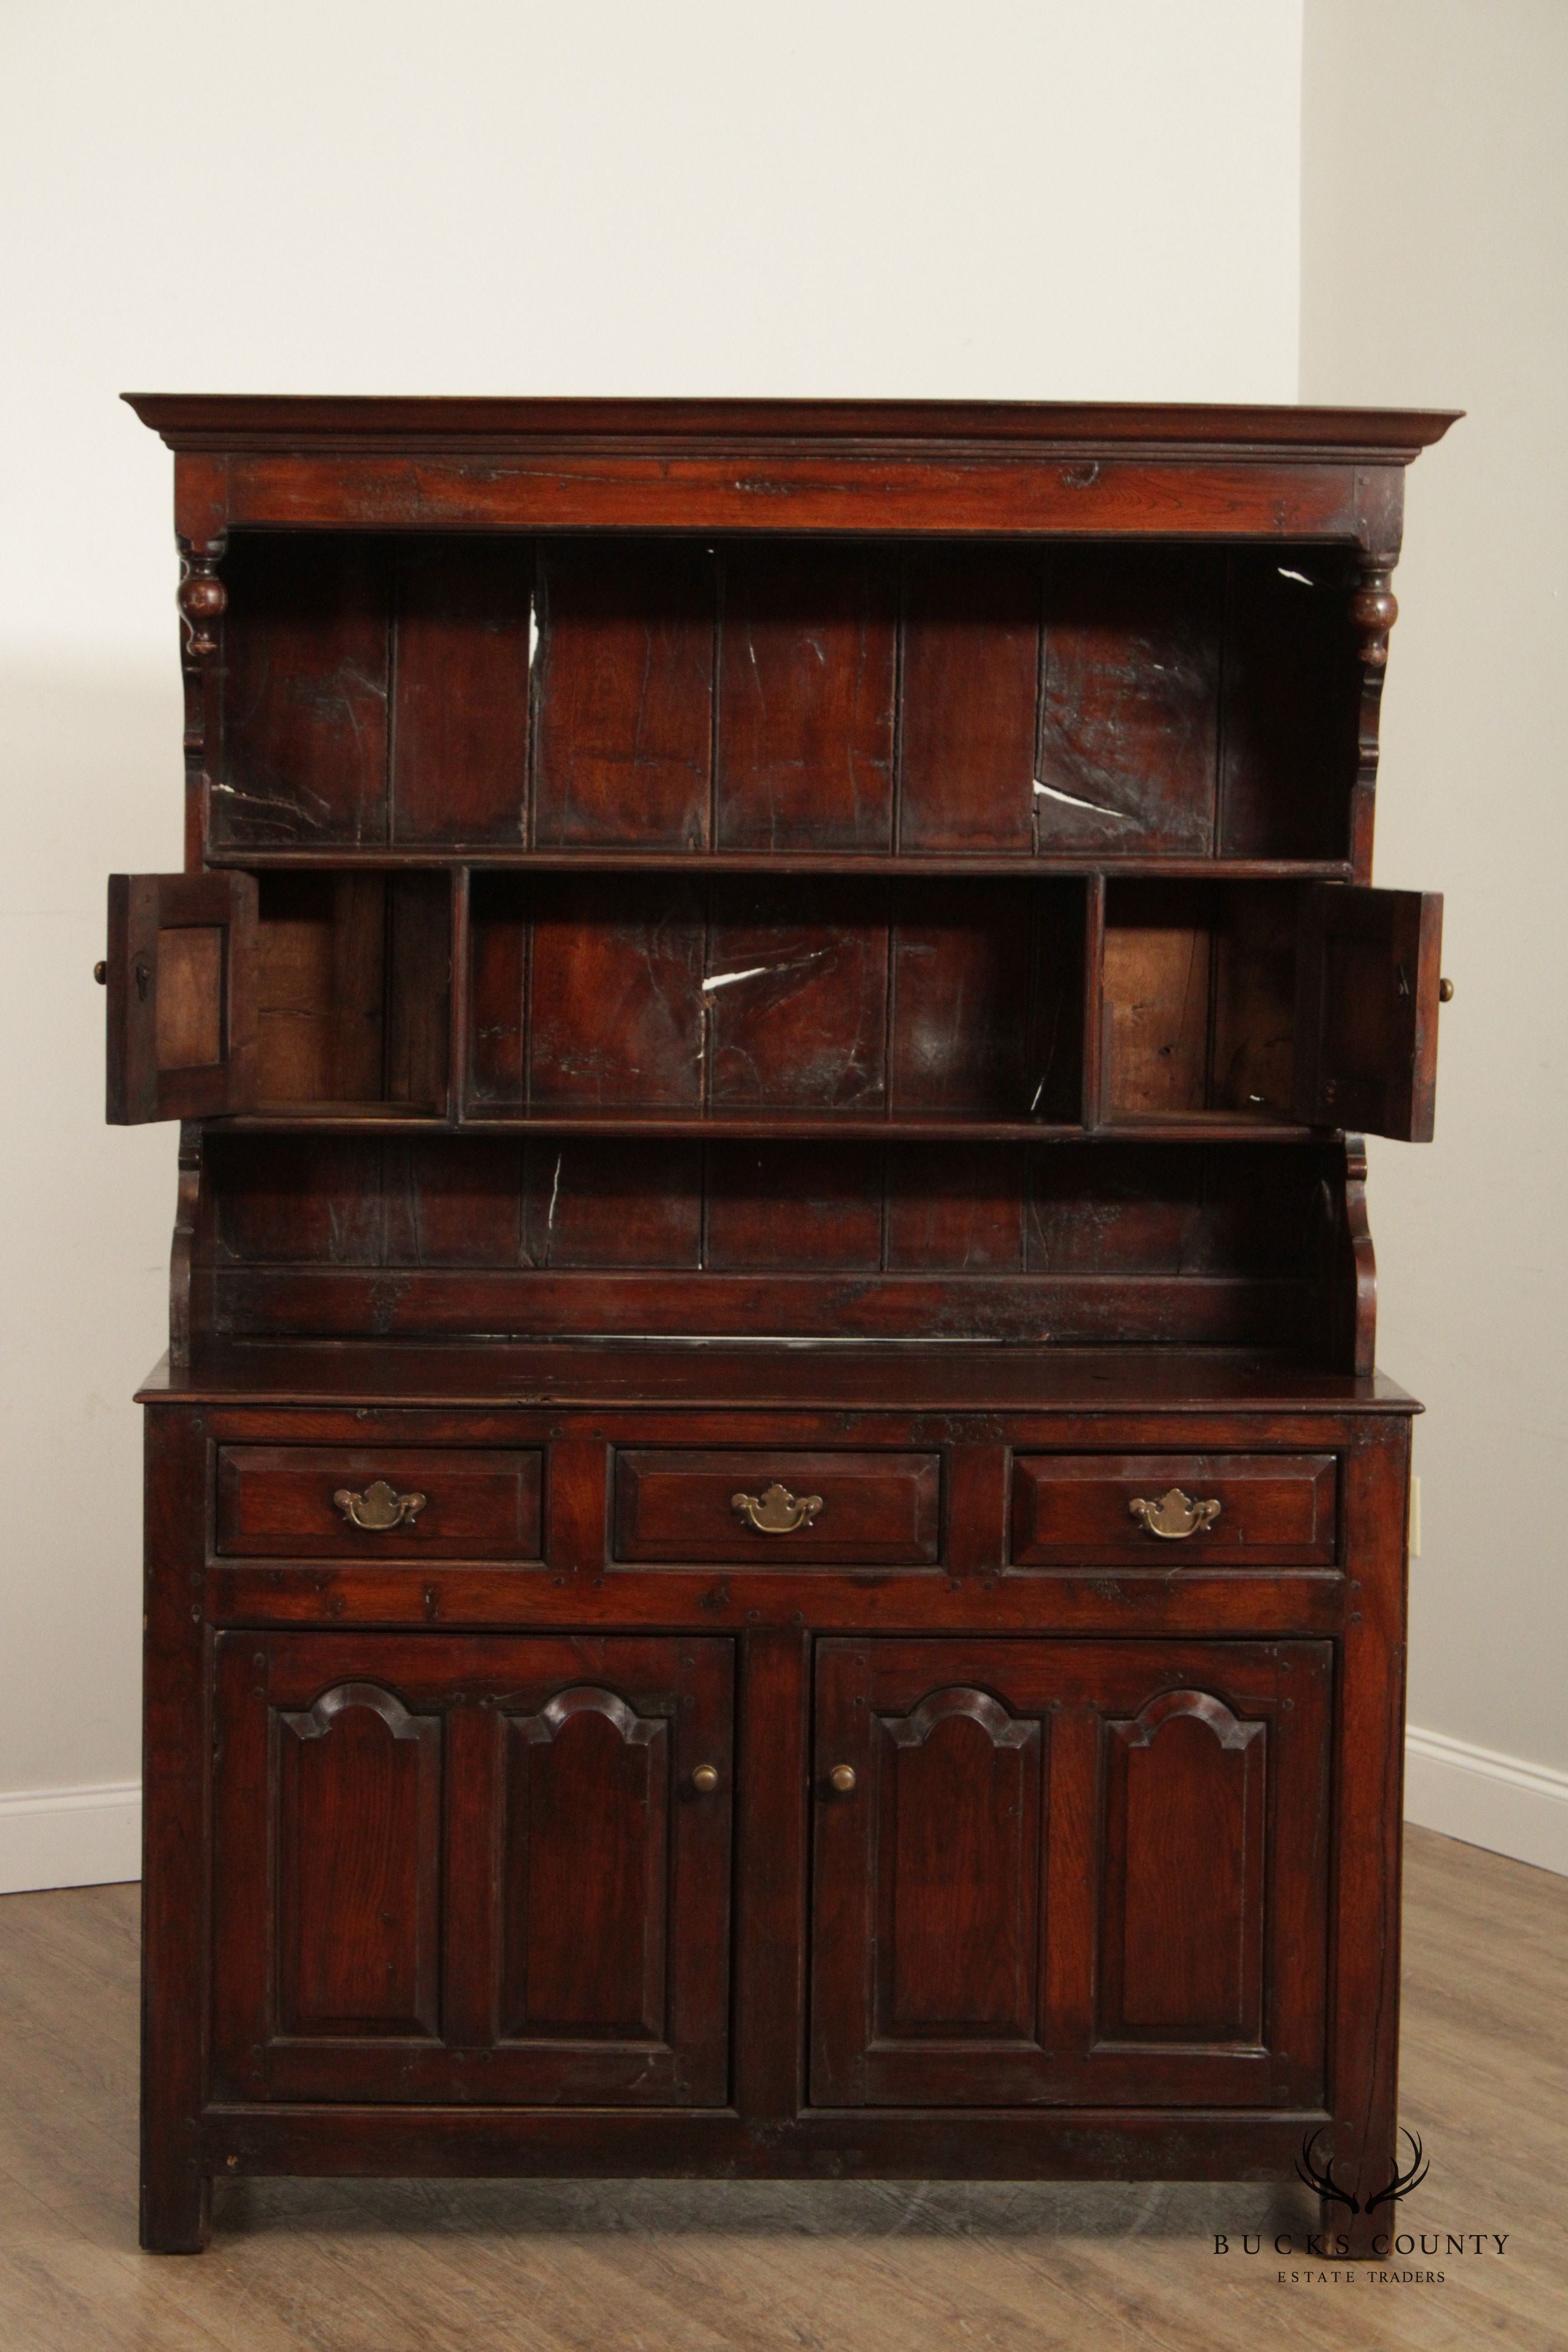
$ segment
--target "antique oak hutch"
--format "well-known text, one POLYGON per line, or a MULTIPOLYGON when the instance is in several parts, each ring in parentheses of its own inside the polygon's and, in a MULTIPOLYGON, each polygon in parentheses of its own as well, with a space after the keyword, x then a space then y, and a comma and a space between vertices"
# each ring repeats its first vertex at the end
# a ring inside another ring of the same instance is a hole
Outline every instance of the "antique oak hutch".
POLYGON ((1362 1134, 1431 1135, 1440 900, 1370 887, 1377 727, 1406 467, 1446 415, 1271 409, 139 397, 132 404, 174 450, 187 720, 185 871, 110 885, 109 1117, 182 1122, 169 1357, 147 1384, 144 2239, 160 2250, 200 2247, 215 2175, 370 2173, 1289 2177, 1305 2138, 1364 2203, 1390 2171, 1394 2133, 1408 1397, 1377 1375, 1362 1134))

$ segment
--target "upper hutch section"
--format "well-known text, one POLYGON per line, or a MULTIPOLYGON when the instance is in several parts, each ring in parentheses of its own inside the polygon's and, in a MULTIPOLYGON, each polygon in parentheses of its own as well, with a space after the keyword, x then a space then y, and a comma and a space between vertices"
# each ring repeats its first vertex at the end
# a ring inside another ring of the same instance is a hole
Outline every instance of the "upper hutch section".
POLYGON ((900 870, 1024 864, 1306 866, 1326 878, 1367 878, 1375 716, 1367 697, 1385 654, 1405 463, 1449 423, 1445 414, 986 405, 184 399, 138 395, 132 404, 175 447, 188 651, 203 684, 191 730, 200 751, 191 849, 202 862, 474 856, 488 861, 895 862, 900 870))

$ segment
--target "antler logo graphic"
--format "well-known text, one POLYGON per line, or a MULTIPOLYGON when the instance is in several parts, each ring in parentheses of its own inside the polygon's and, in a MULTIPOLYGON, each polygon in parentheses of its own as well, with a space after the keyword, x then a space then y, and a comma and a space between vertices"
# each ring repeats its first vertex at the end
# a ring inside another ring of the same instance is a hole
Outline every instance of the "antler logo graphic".
POLYGON ((1402 2172, 1397 2167, 1388 2184, 1363 2204, 1354 2195, 1341 2188, 1333 2179, 1332 2159, 1320 2170, 1315 2159, 1315 2147, 1321 2126, 1307 2135, 1296 2168, 1299 2178, 1325 2199, 1345 2206, 1352 2215, 1370 2214, 1385 2203, 1390 2204, 1408 2194, 1426 2179, 1428 2167, 1419 2137, 1406 2129, 1401 2136, 1410 2143, 1414 2154, 1409 2168, 1402 2172))

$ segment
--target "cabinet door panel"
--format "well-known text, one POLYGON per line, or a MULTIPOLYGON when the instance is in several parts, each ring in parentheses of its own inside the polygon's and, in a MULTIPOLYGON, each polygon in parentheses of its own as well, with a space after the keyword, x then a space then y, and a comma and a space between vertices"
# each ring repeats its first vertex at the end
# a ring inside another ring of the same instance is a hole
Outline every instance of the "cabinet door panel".
POLYGON ((1323 2067, 1330 1645, 1319 1643, 1099 1643, 960 1639, 825 1641, 818 1650, 812 2096, 819 2105, 1273 2104, 1319 2096, 1323 2067))
POLYGON ((117 1125, 205 1117, 249 1108, 255 1061, 257 893, 253 877, 239 874, 110 876, 108 897, 106 1120, 117 1125))
POLYGON ((346 1683, 327 1691, 308 1712, 280 1712, 277 1718, 278 1782, 279 2022, 288 2033, 435 2035, 437 2032, 441 1725, 435 1715, 410 1715, 392 1695, 374 1684, 346 1683))
POLYGON ((503 1870, 506 1906, 501 1977, 500 2032, 508 2038, 536 2039, 559 2035, 648 2041, 661 2036, 666 2015, 665 1910, 669 1829, 668 1720, 637 1717, 613 1692, 582 1686, 559 1695, 536 1715, 502 1717, 507 1749, 503 1870))
POLYGON ((219 2095, 256 2098, 616 2105, 715 2105, 726 2096, 732 1654, 728 1641, 555 1636, 334 1635, 224 1635, 218 1648, 214 2062, 219 2095), (716 1786, 693 1786, 699 1765, 715 1768, 716 1786))
POLYGON ((1433 1139, 1443 902, 1441 895, 1323 883, 1303 892, 1299 928, 1295 1110, 1302 1120, 1412 1141, 1433 1139))

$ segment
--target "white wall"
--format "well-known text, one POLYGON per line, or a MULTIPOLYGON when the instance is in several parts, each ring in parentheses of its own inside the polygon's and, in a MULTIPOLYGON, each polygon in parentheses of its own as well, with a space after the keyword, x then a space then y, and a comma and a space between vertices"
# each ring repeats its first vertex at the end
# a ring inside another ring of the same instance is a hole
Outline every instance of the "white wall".
POLYGON ((129 1392, 162 1348, 174 1147, 171 1131, 101 1128, 101 999, 89 974, 101 946, 104 871, 177 866, 181 797, 168 456, 115 401, 119 390, 872 394, 1289 400, 1297 373, 1300 5, 1288 0, 976 0, 961 11, 911 0, 282 0, 236 8, 177 0, 9 0, 0 58, 0 313, 10 360, 0 413, 0 1087, 7 1124, 0 1221, 0 1490, 5 1494, 0 1738, 0 1885, 133 1873, 140 1604, 138 1433, 129 1392))
POLYGON ((1413 1818, 1568 1871, 1568 1255, 1563 1244, 1568 1199, 1568 811, 1562 713, 1568 677, 1568 8, 1553 0, 1307 0, 1304 91, 1302 397, 1314 400, 1464 405, 1469 415, 1413 468, 1384 721, 1376 878, 1447 889, 1445 966, 1458 992, 1444 1017, 1436 1145, 1421 1151, 1373 1147, 1370 1203, 1380 1275, 1379 1359, 1430 1406, 1415 1434, 1423 1496, 1422 1557, 1412 1565, 1409 1805, 1413 1818))

